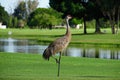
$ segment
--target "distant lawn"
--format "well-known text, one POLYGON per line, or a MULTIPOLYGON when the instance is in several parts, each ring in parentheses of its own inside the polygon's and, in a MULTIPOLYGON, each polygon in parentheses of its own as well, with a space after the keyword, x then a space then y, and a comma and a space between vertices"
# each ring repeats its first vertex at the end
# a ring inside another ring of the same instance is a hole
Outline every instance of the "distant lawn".
MULTIPOLYGON (((48 43, 52 41, 58 37, 62 36, 63 34, 64 36, 65 30, 66 29, 52 29, 54 30, 43 29, 39 30, 41 29, 11 29, 1 30, 0 28, 0 37, 3 38, 10 37, 22 39, 31 39, 35 40, 34 39, 38 41, 39 42, 48 42, 48 43), (8 33, 10 30, 12 33, 13 34, 9 36, 8 33)), ((71 44, 93 44, 97 45, 95 44, 102 45, 120 45, 120 33, 118 34, 112 34, 110 29, 106 29, 102 29, 102 32, 104 32, 104 30, 107 32, 104 34, 94 34, 94 29, 87 29, 88 34, 84 35, 83 33, 83 29, 71 29, 72 37, 71 44)))
POLYGON ((45 61, 42 57, 41 55, 37 54, 31 54, 13 53, 8 53, 0 52, 0 80, 120 80, 120 61, 118 60, 101 59, 89 58, 70 57, 66 57, 62 56, 61 67, 60 77, 58 79, 57 74, 57 65, 53 59, 51 57, 50 61, 45 61))

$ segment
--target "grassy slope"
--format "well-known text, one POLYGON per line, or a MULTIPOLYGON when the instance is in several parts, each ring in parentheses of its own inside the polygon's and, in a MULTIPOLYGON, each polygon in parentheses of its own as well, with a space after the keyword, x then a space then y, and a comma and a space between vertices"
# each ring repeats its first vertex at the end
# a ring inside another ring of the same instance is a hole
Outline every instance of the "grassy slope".
MULTIPOLYGON (((5 30, 0 30, 0 37, 8 37, 8 32, 11 31, 13 32, 11 36, 12 37, 26 39, 35 39, 39 41, 39 42, 43 41, 41 42, 50 42, 57 38, 57 37, 61 37, 59 36, 64 35, 65 31, 65 29, 58 29, 48 30, 42 29, 44 30, 34 29, 22 29, 24 30, 20 29, 7 29, 5 30)), ((84 32, 80 29, 81 30, 71 29, 72 35, 72 39, 71 43, 76 44, 80 43, 81 44, 103 44, 107 45, 105 44, 114 45, 120 45, 120 33, 118 34, 114 34, 116 35, 111 34, 111 33, 110 29, 106 29, 107 34, 92 34, 94 33, 94 29, 88 29, 88 33, 90 34, 85 35, 81 34, 84 32)))
POLYGON ((6 53, 0 52, 0 80, 58 80, 56 79, 63 80, 98 80, 120 80, 120 62, 119 60, 115 60, 97 59, 82 58, 74 57, 62 57, 61 66, 60 78, 58 78, 56 77, 57 73, 57 65, 53 59, 50 59, 50 61, 45 61, 42 57, 41 55, 35 54, 21 54, 15 53, 17 54, 8 53, 10 54, 6 53))

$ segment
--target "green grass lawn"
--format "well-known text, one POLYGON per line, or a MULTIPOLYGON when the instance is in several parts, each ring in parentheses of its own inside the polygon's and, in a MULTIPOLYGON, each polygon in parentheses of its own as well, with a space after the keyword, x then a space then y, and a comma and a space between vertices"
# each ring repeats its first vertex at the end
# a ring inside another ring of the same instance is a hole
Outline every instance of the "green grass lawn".
MULTIPOLYGON (((63 34, 64 36, 65 30, 66 29, 55 29, 51 30, 45 29, 39 30, 41 29, 11 29, 1 30, 0 28, 0 37, 2 38, 11 37, 15 38, 24 39, 31 39, 35 40, 34 39, 38 41, 39 42, 50 42, 57 38, 58 37, 62 36, 63 34), (12 35, 10 36, 8 34, 9 31, 13 32, 12 33, 12 35)), ((94 29, 87 29, 88 34, 84 35, 83 36, 83 31, 82 29, 76 30, 78 29, 71 29, 72 37, 71 44, 95 44, 96 46, 96 44, 100 45, 98 44, 103 45, 120 45, 120 33, 116 34, 112 34, 110 29, 101 29, 102 31, 106 30, 106 33, 104 34, 94 34, 94 29)))
POLYGON ((51 57, 50 61, 47 61, 43 59, 41 55, 37 54, 31 54, 13 53, 8 53, 0 52, 0 80, 120 80, 120 61, 118 60, 101 59, 89 58, 71 57, 66 57, 62 56, 61 65, 61 69, 60 76, 58 79, 57 74, 57 65, 53 59, 51 57))

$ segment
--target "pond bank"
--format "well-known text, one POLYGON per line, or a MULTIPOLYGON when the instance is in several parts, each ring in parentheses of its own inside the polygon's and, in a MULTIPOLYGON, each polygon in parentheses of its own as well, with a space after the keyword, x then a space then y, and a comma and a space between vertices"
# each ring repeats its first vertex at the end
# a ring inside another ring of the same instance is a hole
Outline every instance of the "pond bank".
MULTIPOLYGON (((36 29, 11 29, 1 30, 0 28, 0 36, 1 38, 5 38, 9 37, 19 39, 27 39, 36 40, 40 43, 44 42, 45 43, 49 43, 51 42, 57 38, 62 36, 63 34, 64 36, 65 30, 66 29, 55 29, 51 30, 43 29, 42 30, 36 29), (10 35, 7 33, 11 32, 11 34, 10 35)), ((100 46, 104 45, 102 46, 107 45, 105 46, 109 45, 108 46, 114 45, 112 46, 120 47, 120 33, 114 35, 110 33, 110 29, 106 29, 106 32, 108 33, 102 34, 92 34, 94 33, 94 29, 90 29, 86 30, 88 31, 88 34, 85 35, 83 34, 81 28, 80 30, 72 29, 71 30, 72 35, 72 39, 70 43, 71 44, 81 44, 86 45, 86 44, 90 45, 88 44, 92 45, 90 44, 95 45, 102 45, 100 46)))

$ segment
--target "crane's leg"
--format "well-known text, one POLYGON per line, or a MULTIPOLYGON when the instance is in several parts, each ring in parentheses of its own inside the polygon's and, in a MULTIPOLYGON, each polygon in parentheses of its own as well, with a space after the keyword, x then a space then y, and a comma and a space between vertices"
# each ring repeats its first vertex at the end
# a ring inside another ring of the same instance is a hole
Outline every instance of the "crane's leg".
POLYGON ((60 54, 58 62, 58 75, 57 75, 59 78, 60 70, 60 65, 61 55, 61 51, 60 54))
POLYGON ((59 60, 56 58, 52 56, 52 58, 56 60, 56 63, 59 63, 59 60))

